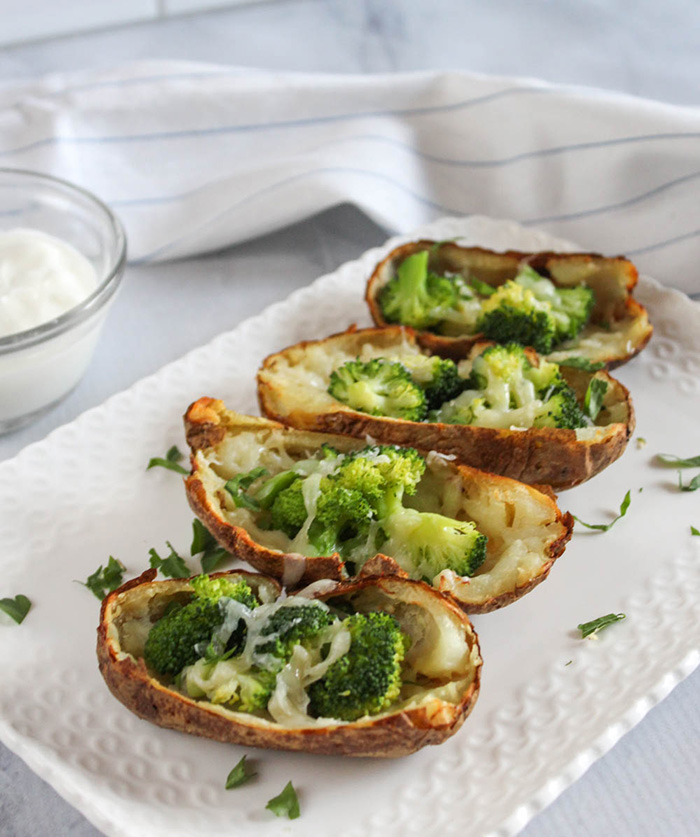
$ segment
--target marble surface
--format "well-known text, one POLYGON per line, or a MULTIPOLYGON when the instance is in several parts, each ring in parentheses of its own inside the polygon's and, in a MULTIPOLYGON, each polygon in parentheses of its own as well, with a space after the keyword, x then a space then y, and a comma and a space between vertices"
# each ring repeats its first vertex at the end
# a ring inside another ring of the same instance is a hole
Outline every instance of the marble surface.
MULTIPOLYGON (((683 104, 697 104, 697 79, 700 75, 699 10, 691 2, 587 2, 535 0, 526 4, 501 0, 489 3, 428 0, 282 0, 275 2, 0 50, 0 78, 31 78, 47 72, 105 66, 137 58, 174 58, 308 71, 363 72, 455 67, 485 72, 538 76, 554 81, 600 86, 683 104)), ((29 428, 0 440, 0 459, 10 458, 25 446, 149 373, 386 238, 388 231, 380 229, 351 207, 340 207, 299 225, 224 252, 191 261, 129 269, 87 377, 62 404, 29 428)), ((695 837, 700 816, 696 777, 700 774, 700 672, 695 672, 640 724, 524 830, 525 837, 595 837, 602 834, 695 837)), ((97 837, 98 832, 18 759, 0 745, 0 833, 5 837, 42 837, 46 835, 97 837)))

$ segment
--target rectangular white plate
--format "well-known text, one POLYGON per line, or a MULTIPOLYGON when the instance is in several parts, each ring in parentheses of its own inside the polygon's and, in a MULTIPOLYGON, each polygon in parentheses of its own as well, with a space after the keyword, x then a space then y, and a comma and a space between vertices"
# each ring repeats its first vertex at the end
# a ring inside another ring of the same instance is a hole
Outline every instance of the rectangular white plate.
MULTIPOLYGON (((374 263, 401 240, 395 239, 299 292, 80 417, 0 467, 0 492, 3 590, 26 593, 35 605, 21 628, 3 629, 0 653, 0 738, 106 834, 130 837, 206 834, 327 836, 330 822, 337 837, 482 835, 492 831, 511 836, 585 770, 698 663, 700 563, 688 526, 697 522, 695 496, 675 489, 675 472, 652 466, 654 452, 696 453, 700 392, 700 309, 681 295, 642 279, 638 293, 657 330, 648 350, 615 374, 632 390, 644 450, 632 443, 623 458, 590 483, 561 495, 559 504, 588 521, 610 521, 628 488, 633 490, 629 514, 606 534, 578 531, 545 583, 512 607, 476 618, 485 663, 481 698, 463 730, 445 744, 393 762, 316 757, 262 751, 249 754, 260 776, 241 790, 224 791, 225 778, 244 750, 155 728, 132 715, 112 697, 98 674, 94 650, 99 602, 74 579, 83 580, 112 554, 135 576, 147 566, 149 547, 164 548, 166 538, 184 555, 189 547, 191 518, 179 477, 169 471, 144 471, 147 459, 182 441, 181 416, 188 404, 203 394, 219 397, 239 412, 257 412, 254 377, 262 357, 300 339, 321 337, 354 323, 369 324, 362 289, 374 263), (303 816, 294 822, 278 821, 264 807, 291 777, 299 790, 303 816), (622 611, 628 616, 593 642, 579 640, 576 625, 605 613, 622 611)), ((438 240, 463 235, 463 241, 500 249, 572 249, 572 245, 504 221, 446 218, 415 233, 438 240)))

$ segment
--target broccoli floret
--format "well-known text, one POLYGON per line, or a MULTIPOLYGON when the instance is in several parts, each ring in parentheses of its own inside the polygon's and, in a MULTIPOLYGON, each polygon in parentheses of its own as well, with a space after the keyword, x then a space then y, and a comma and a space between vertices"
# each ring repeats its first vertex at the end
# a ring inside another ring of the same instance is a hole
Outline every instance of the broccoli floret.
POLYGON ((348 456, 346 468, 350 474, 355 473, 353 463, 362 464, 367 471, 382 478, 378 490, 370 491, 367 487, 363 492, 373 505, 377 519, 381 519, 389 514, 395 509, 401 507, 404 494, 411 495, 415 493, 418 484, 425 471, 425 460, 415 449, 384 445, 365 448, 348 456))
POLYGON ((315 517, 309 528, 309 540, 319 555, 330 555, 337 552, 344 556, 360 541, 366 538, 373 512, 371 504, 361 491, 349 489, 328 477, 321 481, 321 493, 318 499, 315 517))
POLYGON ((471 424, 480 426, 499 427, 521 426, 526 427, 554 427, 574 429, 588 424, 574 393, 562 376, 558 364, 540 359, 538 367, 532 364, 521 346, 514 344, 491 346, 473 361, 472 371, 467 384, 468 388, 456 399, 443 405, 440 410, 431 413, 431 420, 455 424, 471 424))
POLYGON ((590 317, 594 301, 594 292, 583 284, 572 288, 558 288, 548 279, 537 274, 532 268, 524 266, 514 280, 509 280, 484 302, 477 326, 486 336, 500 343, 514 342, 534 347, 538 352, 547 354, 558 344, 576 337, 590 317))
POLYGON ((421 421, 426 415, 426 397, 421 387, 414 383, 408 371, 399 363, 376 358, 366 362, 356 360, 347 362, 331 373, 328 392, 337 400, 356 410, 374 415, 391 417, 414 421, 421 421))
POLYGON ((401 631, 398 623, 394 617, 386 613, 356 614, 347 618, 344 623, 351 633, 351 644, 349 652, 332 664, 324 676, 309 687, 310 711, 314 717, 328 717, 348 721, 352 721, 363 716, 375 714, 390 706, 399 695, 402 686, 401 667, 408 645, 408 639, 401 631))
POLYGON ((460 376, 456 364, 451 360, 419 353, 402 357, 401 362, 409 372, 414 382, 423 388, 426 395, 428 407, 432 409, 457 396, 462 389, 465 382, 460 376))
POLYGON ((381 518, 392 508, 400 505, 404 493, 413 494, 425 468, 425 461, 415 450, 390 446, 373 446, 346 455, 340 462, 336 471, 321 480, 315 516, 309 528, 309 540, 320 555, 327 555, 337 551, 345 558, 358 546, 366 542, 372 520, 381 518))
POLYGON ((531 290, 525 288, 513 280, 509 280, 492 295, 483 302, 481 315, 477 321, 477 329, 490 339, 500 343, 516 342, 520 344, 533 347, 540 353, 549 353, 552 349, 556 332, 555 323, 549 306, 539 301, 531 290))
POLYGON ((207 643, 215 630, 223 621, 223 615, 217 604, 208 599, 195 599, 157 621, 150 630, 145 643, 144 652, 144 659, 148 667, 163 675, 177 675, 184 667, 193 664, 200 656, 194 648, 200 643, 207 643))
POLYGON ((472 576, 485 560, 487 540, 486 536, 479 532, 474 523, 452 519, 436 513, 423 513, 410 509, 402 509, 384 521, 384 527, 392 540, 398 546, 399 562, 412 577, 431 582, 442 570, 450 569, 460 576, 472 576))
POLYGON ((317 604, 310 603, 306 605, 289 605, 280 607, 271 614, 269 619, 261 631, 260 638, 271 637, 269 641, 259 643, 256 647, 256 654, 271 654, 283 661, 287 660, 291 655, 295 645, 315 637, 337 619, 325 608, 317 604))
POLYGON ((242 603, 252 610, 260 604, 255 595, 245 579, 233 580, 224 576, 213 578, 204 574, 193 579, 190 583, 197 599, 209 601, 216 604, 223 597, 229 598, 242 603))
MULTIPOLYGON (((233 599, 252 609, 258 606, 259 602, 247 582, 243 579, 235 581, 225 577, 211 578, 206 575, 201 575, 190 582, 194 590, 193 600, 176 609, 168 610, 150 629, 144 648, 144 658, 148 666, 163 675, 176 675, 185 667, 192 664, 201 656, 194 647, 209 643, 214 631, 224 622, 224 613, 219 604, 220 599, 233 599)), ((239 653, 245 643, 246 625, 239 623, 227 643, 227 651, 239 653)))
POLYGON ((589 319, 595 300, 593 291, 584 284, 570 288, 558 288, 548 279, 539 275, 530 266, 524 266, 514 281, 525 289, 531 291, 539 302, 548 306, 555 328, 553 345, 557 345, 563 341, 575 338, 589 319))
POLYGON ((299 479, 295 481, 288 487, 280 491, 275 498, 270 509, 270 522, 271 528, 281 530, 291 538, 295 537, 304 524, 308 515, 303 494, 303 480, 299 479))
POLYGON ((450 278, 436 275, 428 271, 429 251, 425 250, 410 256, 402 261, 397 270, 397 275, 386 284, 379 294, 379 305, 387 321, 399 323, 419 329, 428 329, 438 325, 444 318, 446 312, 456 307, 460 297, 458 286, 450 278))
POLYGON ((577 401, 573 390, 567 387, 556 392, 545 402, 533 422, 533 427, 540 428, 550 427, 568 429, 587 427, 590 423, 577 401))
MULTIPOLYGON (((391 446, 373 446, 341 456, 337 451, 325 451, 326 457, 338 460, 333 472, 320 478, 313 519, 308 528, 308 538, 317 555, 329 555, 335 552, 346 558, 370 536, 370 524, 400 506, 404 493, 413 494, 426 466, 423 459, 414 449, 391 446)), ((283 531, 291 538, 296 537, 309 516, 304 502, 303 487, 306 477, 302 477, 280 492, 275 499, 269 513, 271 527, 283 531)))

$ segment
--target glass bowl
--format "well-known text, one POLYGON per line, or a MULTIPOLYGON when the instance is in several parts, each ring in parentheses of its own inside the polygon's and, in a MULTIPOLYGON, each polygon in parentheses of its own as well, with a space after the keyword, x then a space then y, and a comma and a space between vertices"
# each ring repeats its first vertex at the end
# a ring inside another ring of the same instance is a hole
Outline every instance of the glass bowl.
POLYGON ((0 232, 19 227, 35 229, 63 240, 78 250, 93 266, 97 279, 95 290, 79 304, 57 317, 30 329, 0 338, 0 434, 10 432, 35 419, 63 399, 80 381, 92 357, 105 317, 121 281, 126 259, 126 237, 120 222, 107 206, 89 192, 60 179, 27 171, 0 168, 0 232))

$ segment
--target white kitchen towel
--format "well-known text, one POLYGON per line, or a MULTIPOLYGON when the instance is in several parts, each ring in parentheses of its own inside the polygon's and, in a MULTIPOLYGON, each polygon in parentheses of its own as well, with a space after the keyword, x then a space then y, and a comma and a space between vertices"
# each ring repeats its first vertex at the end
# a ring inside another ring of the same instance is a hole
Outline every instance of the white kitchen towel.
POLYGON ((351 202, 389 230, 402 232, 441 215, 483 214, 514 219, 574 240, 586 249, 630 256, 647 272, 689 293, 700 295, 700 109, 679 107, 594 90, 454 72, 364 76, 307 75, 169 62, 140 62, 109 71, 59 75, 0 88, 0 166, 34 170, 68 179, 98 194, 119 214, 127 229, 131 260, 140 263, 188 256, 222 248, 300 220, 336 204, 351 202))

